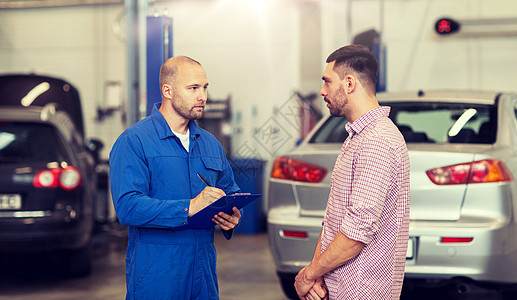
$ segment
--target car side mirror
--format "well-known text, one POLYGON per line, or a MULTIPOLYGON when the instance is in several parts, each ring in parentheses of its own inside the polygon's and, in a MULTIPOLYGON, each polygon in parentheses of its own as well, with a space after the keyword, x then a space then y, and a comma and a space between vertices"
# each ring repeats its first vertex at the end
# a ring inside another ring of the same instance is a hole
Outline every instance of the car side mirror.
POLYGON ((86 144, 86 148, 91 152, 95 160, 96 164, 98 164, 100 159, 100 151, 104 148, 104 144, 101 140, 94 138, 92 138, 88 140, 86 144))

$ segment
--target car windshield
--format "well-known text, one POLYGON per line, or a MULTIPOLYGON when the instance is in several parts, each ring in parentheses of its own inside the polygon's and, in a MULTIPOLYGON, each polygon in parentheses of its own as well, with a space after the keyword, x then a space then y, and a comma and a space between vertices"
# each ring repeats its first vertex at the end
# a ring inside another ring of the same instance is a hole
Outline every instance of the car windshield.
MULTIPOLYGON (((495 142, 497 126, 497 105, 485 105, 458 103, 430 102, 425 103, 405 102, 388 104, 391 108, 390 117, 402 133, 407 143, 442 143, 492 144, 495 142)), ((340 117, 331 117, 322 125, 308 143, 341 143, 348 137, 344 127, 347 119, 340 117)))
POLYGON ((13 162, 45 162, 60 161, 64 160, 64 155, 59 138, 58 138, 56 129, 49 125, 32 123, 0 122, 0 163, 13 162))

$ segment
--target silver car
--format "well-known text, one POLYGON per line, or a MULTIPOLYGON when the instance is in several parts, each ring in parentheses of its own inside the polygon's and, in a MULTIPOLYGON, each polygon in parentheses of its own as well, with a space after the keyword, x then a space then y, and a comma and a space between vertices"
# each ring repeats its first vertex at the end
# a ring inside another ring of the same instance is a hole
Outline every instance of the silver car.
MULTIPOLYGON (((458 295, 481 293, 491 296, 493 289, 484 288, 489 284, 501 284, 505 286, 517 286, 517 156, 517 94, 475 92, 428 92, 420 91, 415 93, 377 94, 380 103, 391 107, 390 117, 399 128, 408 145, 411 167, 411 210, 404 293, 409 293, 414 286, 434 287, 438 285, 451 288, 446 292, 458 295)), ((269 181, 267 222, 271 250, 282 287, 288 297, 297 297, 293 288, 294 277, 299 270, 310 263, 320 231, 329 192, 330 176, 341 145, 347 136, 344 126, 347 120, 328 115, 321 120, 303 142, 291 152, 275 160, 269 181)))

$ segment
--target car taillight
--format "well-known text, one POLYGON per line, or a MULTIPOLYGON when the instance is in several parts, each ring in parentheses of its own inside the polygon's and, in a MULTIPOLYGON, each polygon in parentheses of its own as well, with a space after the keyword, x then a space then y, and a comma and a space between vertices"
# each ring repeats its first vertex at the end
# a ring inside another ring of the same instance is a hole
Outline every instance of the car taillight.
POLYGON ((77 168, 72 166, 68 166, 64 168, 55 168, 43 170, 38 172, 35 176, 33 180, 33 186, 37 188, 53 188, 60 187, 65 190, 72 190, 78 187, 81 183, 81 177, 80 173, 77 168))
POLYGON ((473 241, 473 237, 442 237, 440 240, 441 243, 469 243, 473 241))
POLYGON ((58 168, 53 168, 55 169, 50 169, 39 171, 36 175, 33 180, 33 186, 37 188, 53 188, 58 186, 59 177, 60 169, 58 168))
POLYGON ((280 157, 275 160, 273 165, 271 173, 271 177, 274 178, 305 182, 318 183, 322 181, 327 173, 326 169, 315 165, 300 161, 284 157, 280 157))
POLYGON ((501 161, 494 159, 488 159, 473 162, 442 167, 426 171, 426 173, 429 178, 434 184, 441 185, 464 184, 479 183, 512 181, 512 178, 509 171, 501 161))
POLYGON ((78 169, 72 166, 69 166, 63 169, 62 169, 60 178, 59 183, 60 183, 60 187, 66 190, 72 190, 78 187, 81 183, 81 177, 80 173, 78 169))
POLYGON ((283 237, 294 238, 298 238, 303 239, 308 238, 308 233, 306 232, 298 231, 294 231, 282 230, 281 229, 280 234, 283 237))

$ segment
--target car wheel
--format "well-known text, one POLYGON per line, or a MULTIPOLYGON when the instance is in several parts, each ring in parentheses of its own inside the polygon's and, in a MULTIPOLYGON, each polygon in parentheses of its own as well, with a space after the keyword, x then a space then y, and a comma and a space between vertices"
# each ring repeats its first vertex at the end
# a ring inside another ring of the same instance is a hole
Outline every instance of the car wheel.
POLYGON ((82 248, 74 250, 70 250, 68 253, 67 262, 67 270, 69 275, 76 277, 80 277, 87 276, 91 273, 92 265, 92 246, 89 242, 88 245, 82 248))
POLYGON ((294 287, 294 281, 295 283, 294 276, 291 280, 291 278, 281 278, 280 281, 282 289, 285 295, 290 299, 299 299, 299 298, 294 287))
POLYGON ((451 280, 450 286, 446 287, 444 296, 448 299, 468 300, 472 299, 495 300, 504 300, 503 296, 497 287, 493 285, 480 283, 469 279, 461 278, 455 278, 451 280))

